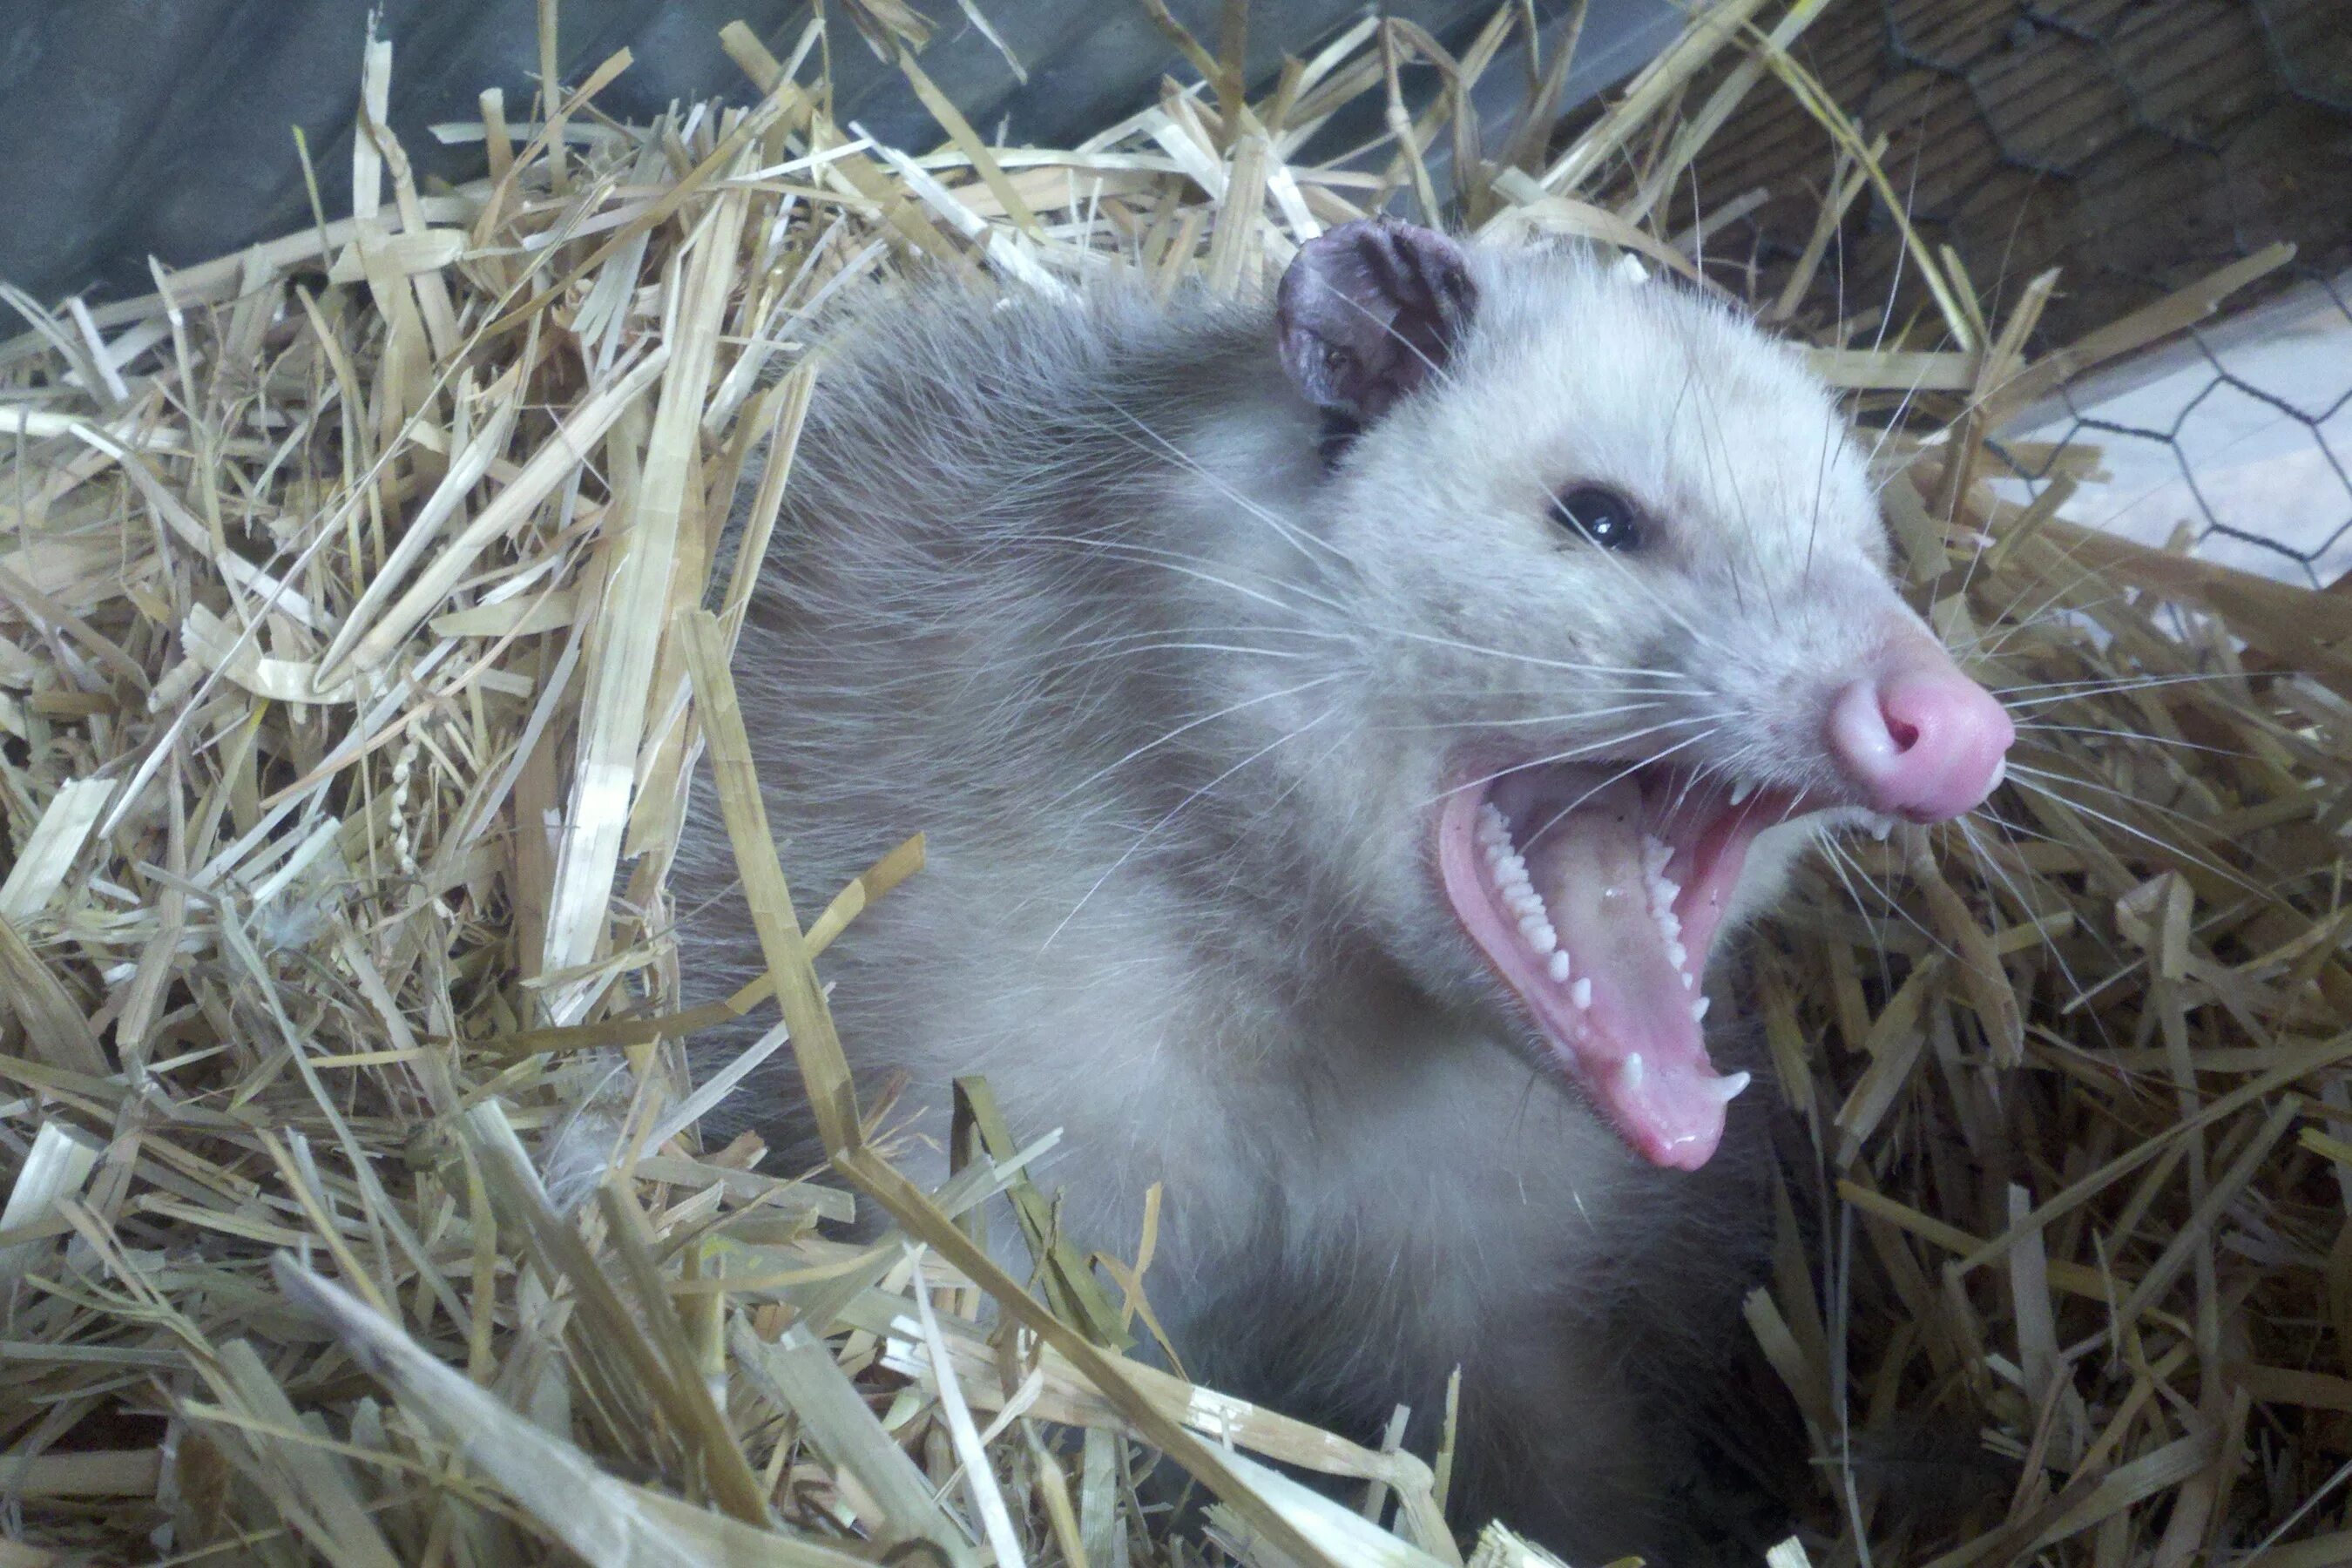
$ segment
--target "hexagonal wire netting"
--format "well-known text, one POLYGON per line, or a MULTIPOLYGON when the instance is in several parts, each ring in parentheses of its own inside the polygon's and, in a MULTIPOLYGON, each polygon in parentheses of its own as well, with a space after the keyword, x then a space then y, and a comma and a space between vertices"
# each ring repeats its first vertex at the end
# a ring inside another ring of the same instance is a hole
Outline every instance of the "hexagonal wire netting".
POLYGON ((2200 555, 2249 571, 2326 586, 2352 570, 2352 274, 2303 284, 2279 300, 2188 334, 2186 341, 2105 377, 2092 377, 2063 389, 2056 405, 2018 422, 2001 448, 2018 471, 2022 491, 2038 490, 2054 467, 2085 446, 2098 448, 2097 466, 2065 510, 2152 545, 2179 538, 2200 555))
MULTIPOLYGON (((2292 211, 2267 210, 2235 189, 2284 127, 2331 110, 2342 117, 2339 154, 2352 162, 2352 92, 2324 46, 2322 8, 2252 0, 2229 10, 2210 5, 2017 4, 1996 41, 1983 36, 2000 8, 1979 6, 1973 53, 1943 53, 1969 37, 1959 6, 1923 7, 1885 0, 1891 57, 1963 83, 2008 164, 2044 180, 2131 179, 2131 152, 2151 150, 2212 184, 2195 210, 2228 216, 2206 237, 2191 223, 2176 231, 2179 250, 2221 261, 2218 237, 2238 256, 2305 227, 2292 211), (2044 94, 2042 84, 2062 78, 2076 84, 2073 93, 2044 94)), ((2282 300, 2207 329, 2137 364, 2062 389, 2059 407, 2019 422, 2009 449, 2029 490, 2078 447, 2097 446, 2102 459, 2069 510, 2149 543, 2179 537, 2203 555, 2263 573, 2330 583, 2352 563, 2352 310, 2343 279, 2310 278, 2282 300)), ((2306 200, 2333 195, 2290 178, 2306 200)))
MULTIPOLYGON (((1998 320, 2031 277, 2056 266, 2062 279, 2033 346, 2061 345, 2283 238, 2298 245, 2297 260, 2233 303, 2239 310, 2138 361, 2079 382, 2006 431, 2020 492, 2036 489, 2061 466, 2084 481, 2068 513, 2157 543, 2186 534, 2199 553, 2265 574, 2327 584, 2352 567, 2352 7, 2343 0, 1834 0, 1796 51, 1868 134, 1888 138, 1884 162, 1923 238, 1950 247, 1998 320)), ((1755 93, 1697 174, 1709 208, 1754 194, 1752 210, 1706 242, 1712 261, 1757 268, 1769 290, 1811 237, 1829 157, 1818 129, 1755 93)), ((1857 201, 1804 305, 1816 322, 1891 303, 1897 322, 1928 312, 1883 203, 1857 201)))

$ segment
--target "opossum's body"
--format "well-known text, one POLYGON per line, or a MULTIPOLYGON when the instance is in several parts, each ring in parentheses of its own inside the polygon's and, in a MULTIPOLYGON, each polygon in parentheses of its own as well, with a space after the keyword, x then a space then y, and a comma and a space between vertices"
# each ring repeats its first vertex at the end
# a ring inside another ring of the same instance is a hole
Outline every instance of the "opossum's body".
MULTIPOLYGON (((1370 302, 1413 363, 1388 363, 1286 293, 1282 310, 1103 291, 1078 304, 922 290, 859 321, 827 357, 736 668, 773 821, 803 899, 822 898, 914 829, 929 836, 923 873, 861 918, 822 963, 844 1043, 862 1073, 904 1071, 937 1139, 952 1078, 984 1074, 1018 1134, 1065 1134, 1042 1178, 1079 1247, 1132 1257, 1150 1185, 1165 1189, 1150 1299, 1196 1379, 1367 1434, 1405 1403, 1430 1432, 1460 1366, 1468 1508, 1497 1508, 1581 1559, 1691 1551, 1687 1424, 1760 1249, 1759 1107, 1737 1106, 1727 1150, 1701 1170, 1722 1119, 1696 1024, 1657 1023, 1638 971, 1662 939, 1623 935, 1623 909, 1566 910, 1576 888, 1619 900, 1613 874, 1631 833, 1580 807, 1629 761, 1671 752, 1702 725, 1657 731, 1657 694, 1738 714, 1733 733, 1694 742, 1679 795, 1761 781, 1788 805, 1889 805, 1822 761, 1821 721, 1780 722, 1795 669, 1925 642, 1886 586, 1867 490, 1824 395, 1730 315, 1562 252, 1471 256, 1433 292, 1376 251, 1370 302), (1443 803, 1464 791, 1496 801, 1540 885, 1561 889, 1556 943, 1603 949, 1591 1026, 1542 1021, 1574 991, 1515 977, 1459 889, 1461 822, 1443 803), (1648 558, 1601 554, 1545 510, 1561 485, 1600 475, 1663 519, 1648 558), (1706 675, 1738 598, 1792 650, 1706 675), (1507 796, 1494 772, 1560 754, 1609 761, 1596 772, 1555 761, 1507 796), (1563 849, 1538 844, 1528 791, 1556 806, 1563 849)), ((688 973, 715 987, 757 969, 753 937, 723 897, 681 931, 688 973)), ((1777 826, 1712 885, 1706 924, 1769 890, 1801 827, 1777 826)), ((683 904, 719 892, 732 870, 707 809, 677 865, 683 904)), ((740 1090, 728 1113, 770 1132, 801 1126, 787 1079, 740 1090)), ((1362 293, 1360 254, 1317 284, 1362 293)), ((1666 835, 1664 799, 1632 816, 1666 835)))

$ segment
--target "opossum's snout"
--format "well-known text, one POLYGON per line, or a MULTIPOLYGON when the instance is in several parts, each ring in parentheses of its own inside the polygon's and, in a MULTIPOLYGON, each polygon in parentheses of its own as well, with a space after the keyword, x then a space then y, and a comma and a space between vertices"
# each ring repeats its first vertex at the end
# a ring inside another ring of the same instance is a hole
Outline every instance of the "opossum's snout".
POLYGON ((1924 824, 1959 816, 1980 804, 2000 783, 2015 731, 2009 715, 1993 696, 1962 672, 1940 647, 1916 633, 1903 638, 1884 657, 1878 668, 1842 687, 1832 700, 1823 732, 1828 752, 1839 772, 1873 810, 1924 824))

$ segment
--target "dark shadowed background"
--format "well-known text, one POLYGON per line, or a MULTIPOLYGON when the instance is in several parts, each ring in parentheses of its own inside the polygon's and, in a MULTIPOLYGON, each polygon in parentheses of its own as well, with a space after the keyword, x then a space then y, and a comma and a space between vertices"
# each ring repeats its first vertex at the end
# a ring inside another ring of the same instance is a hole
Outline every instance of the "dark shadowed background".
MULTIPOLYGON (((2278 240, 2299 252, 2242 300, 2300 286, 2307 320, 2352 321, 2352 0, 1828 0, 1792 51, 1869 133, 1888 137, 1885 165, 1919 234, 1953 253, 1997 320, 2032 276, 2056 266, 2063 278, 2031 347, 2065 342, 2278 240)), ((327 216, 345 214, 367 0, 0 0, 0 277, 47 305, 76 294, 94 304, 150 290, 149 257, 185 266, 293 229, 310 219, 293 127, 306 134, 327 216)), ((828 0, 835 119, 903 147, 929 147, 942 137, 898 70, 869 49, 844 6, 904 5, 933 25, 921 65, 984 134, 1039 145, 1075 144, 1151 100, 1163 76, 1194 77, 1139 0, 828 0)), ((2201 532, 2259 547, 2251 564, 2332 576, 2352 529, 2352 374, 2302 374, 2292 397, 2227 363, 2199 337, 2209 367, 2184 379, 2189 407, 2146 416, 2074 410, 2066 431, 2158 449, 2186 479, 2181 509, 2201 532), (2244 404, 2289 422, 2305 451, 2300 489, 2325 498, 2316 523, 2234 514, 2196 482, 2194 419, 2244 404)), ((1810 239, 1833 149, 1788 93, 1769 83, 1753 91, 1656 218, 1665 236, 1702 236, 1703 265, 1737 291, 1769 300, 1810 239)), ((481 89, 501 88, 510 124, 532 120, 540 67, 540 0, 383 0, 377 28, 395 47, 390 123, 427 181, 479 174, 480 143, 443 145, 431 124, 478 119, 481 89)), ((719 46, 719 27, 740 17, 781 57, 807 33, 811 0, 560 0, 557 57, 567 85, 625 46, 635 63, 594 100, 598 112, 643 122, 674 101, 749 97, 748 80, 719 46)), ((1409 19, 1457 52, 1500 5, 1528 5, 1544 26, 1547 60, 1579 7, 1569 0, 1248 0, 1248 74, 1257 83, 1368 14, 1409 19)), ((1861 313, 1931 321, 1886 200, 1855 201, 1797 315, 1814 324, 1861 313)), ((1565 100, 1580 105, 1639 68, 1679 27, 1690 0, 1590 0, 1565 100)), ((1524 100, 1528 61, 1507 50, 1479 79, 1476 108, 1491 135, 1524 100)), ((1309 158, 1324 159, 1381 135, 1378 102, 1368 97, 1326 128, 1309 158)), ((1213 44, 1228 0, 1169 0, 1179 19, 1213 44)), ((1440 85, 1434 69, 1413 64, 1401 75, 1407 96, 1425 100, 1440 85)), ((2347 358, 2321 344, 2304 358, 2323 367, 2347 358)), ((1428 150, 1441 193, 1448 140, 1428 150)), ((1694 104, 1715 88, 1729 61, 1692 89, 1694 104)), ((22 324, 0 303, 0 335, 22 324)))
MULTIPOLYGON (((0 277, 47 302, 76 292, 95 300, 148 291, 147 256, 178 266, 210 258, 309 221, 309 205, 291 127, 305 131, 330 216, 348 212, 349 152, 370 5, 349 0, 0 0, 0 277)), ((1080 140, 1148 101, 1164 72, 1190 73, 1138 0, 971 0, 1027 75, 1026 84, 954 0, 914 0, 937 28, 921 64, 984 134, 1051 146, 1080 140)), ((396 46, 391 125, 424 173, 457 180, 479 173, 479 146, 442 147, 425 127, 478 116, 478 93, 502 87, 510 122, 529 121, 539 73, 538 6, 530 0, 383 0, 378 31, 396 46)), ((674 100, 749 96, 747 79, 719 47, 719 28, 740 17, 782 57, 803 33, 812 7, 802 0, 562 0, 558 32, 562 79, 573 84, 619 47, 630 48, 635 63, 595 101, 604 113, 642 122, 674 100)), ((1464 41, 1496 8, 1491 0, 1258 0, 1251 6, 1249 62, 1255 79, 1374 9, 1417 22, 1451 47, 1464 41)), ((829 15, 837 119, 898 144, 927 145, 941 139, 895 68, 877 58, 835 7, 829 15)), ((1680 25, 1673 0, 1591 0, 1571 94, 1590 93, 1639 67, 1680 25)), ((1216 38, 1219 0, 1173 0, 1171 10, 1203 38, 1216 38)), ((1525 84, 1518 69, 1491 70, 1487 82, 1506 100, 1525 84)), ((1535 14, 1557 25, 1572 8, 1567 0, 1534 0, 1535 14)), ((1435 78, 1422 71, 1411 85, 1426 93, 1435 78)))

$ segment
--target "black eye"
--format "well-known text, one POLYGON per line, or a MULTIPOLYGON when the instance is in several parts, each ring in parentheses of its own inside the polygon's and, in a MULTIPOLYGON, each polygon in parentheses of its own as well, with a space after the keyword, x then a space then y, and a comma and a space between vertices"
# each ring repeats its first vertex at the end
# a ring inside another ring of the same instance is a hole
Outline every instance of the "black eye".
POLYGON ((1577 486, 1559 494, 1553 501, 1553 519, 1569 531, 1590 542, 1612 550, 1632 549, 1641 544, 1643 530, 1639 514, 1631 501, 1614 490, 1601 486, 1577 486))

